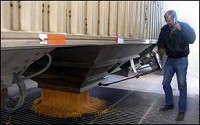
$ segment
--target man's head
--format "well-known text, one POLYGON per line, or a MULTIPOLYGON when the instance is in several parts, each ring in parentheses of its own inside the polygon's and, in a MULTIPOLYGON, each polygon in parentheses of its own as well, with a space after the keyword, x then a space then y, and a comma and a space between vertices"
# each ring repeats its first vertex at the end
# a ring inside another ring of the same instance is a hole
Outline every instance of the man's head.
POLYGON ((173 10, 168 10, 164 15, 165 20, 166 22, 169 26, 173 26, 176 22, 177 18, 176 12, 173 10))

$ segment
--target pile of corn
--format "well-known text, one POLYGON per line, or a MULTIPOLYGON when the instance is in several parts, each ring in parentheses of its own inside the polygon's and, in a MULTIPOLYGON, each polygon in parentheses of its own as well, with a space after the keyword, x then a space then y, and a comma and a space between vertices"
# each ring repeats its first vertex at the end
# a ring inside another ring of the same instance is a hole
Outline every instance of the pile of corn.
POLYGON ((66 92, 58 91, 54 90, 42 89, 42 93, 41 98, 37 99, 33 102, 32 109, 35 112, 41 115, 43 115, 49 117, 67 118, 71 117, 76 118, 76 117, 80 117, 85 114, 94 113, 98 113, 104 109, 106 105, 106 102, 103 100, 89 96, 89 92, 88 91, 78 94, 66 92))

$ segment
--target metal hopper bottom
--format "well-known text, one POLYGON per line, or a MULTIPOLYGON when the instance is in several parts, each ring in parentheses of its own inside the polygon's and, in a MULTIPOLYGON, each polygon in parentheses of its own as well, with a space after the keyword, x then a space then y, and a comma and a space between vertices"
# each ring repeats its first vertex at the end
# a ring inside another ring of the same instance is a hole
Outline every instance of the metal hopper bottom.
MULTIPOLYGON (((108 103, 107 107, 110 111, 106 114, 100 115, 86 115, 80 118, 72 119, 49 118, 47 117, 39 116, 31 111, 30 108, 32 101, 41 96, 40 89, 34 88, 29 89, 27 93, 28 93, 25 104, 20 108, 12 113, 2 110, 1 111, 1 124, 41 124, 199 124, 199 102, 198 98, 194 98, 188 97, 188 109, 184 121, 177 122, 175 120, 178 110, 176 105, 174 110, 166 112, 159 112, 158 109, 164 105, 164 95, 161 94, 142 92, 126 90, 116 89, 101 87, 95 87, 89 91, 91 96, 106 100, 108 103)), ((174 96, 175 104, 178 104, 178 98, 177 96, 174 96)))
MULTIPOLYGON (((113 70, 117 67, 130 59, 132 59, 137 56, 139 56, 138 54, 142 52, 147 48, 153 44, 141 44, 137 43, 135 44, 125 44, 99 45, 87 46, 65 47, 57 48, 50 52, 52 59, 52 63, 50 67, 46 71, 40 75, 39 75, 32 79, 38 82, 40 88, 52 89, 61 91, 65 91, 79 93, 90 89, 94 87, 107 75, 113 70)), ((39 60, 31 65, 24 74, 26 76, 33 73, 38 71, 47 64, 47 59, 48 58, 44 57, 39 60)))

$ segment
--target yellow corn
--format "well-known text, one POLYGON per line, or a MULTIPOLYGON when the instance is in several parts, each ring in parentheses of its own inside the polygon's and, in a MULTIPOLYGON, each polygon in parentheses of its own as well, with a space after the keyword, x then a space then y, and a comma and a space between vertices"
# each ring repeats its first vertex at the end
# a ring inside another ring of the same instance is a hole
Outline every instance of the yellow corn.
POLYGON ((37 99, 33 102, 32 109, 35 112, 41 115, 43 115, 49 117, 56 117, 60 118, 79 117, 85 114, 92 113, 98 113, 104 109, 106 105, 106 102, 103 100, 89 96, 89 92, 88 91, 78 94, 67 92, 60 91, 54 90, 42 89, 42 93, 41 98, 37 99))

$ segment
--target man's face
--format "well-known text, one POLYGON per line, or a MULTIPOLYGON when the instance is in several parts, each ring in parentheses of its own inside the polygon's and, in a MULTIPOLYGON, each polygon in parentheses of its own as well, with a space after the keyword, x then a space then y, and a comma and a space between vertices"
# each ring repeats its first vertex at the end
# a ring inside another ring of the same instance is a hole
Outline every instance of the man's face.
POLYGON ((171 16, 169 16, 165 18, 165 20, 167 24, 167 25, 172 26, 176 23, 175 22, 174 18, 171 18, 171 16))

